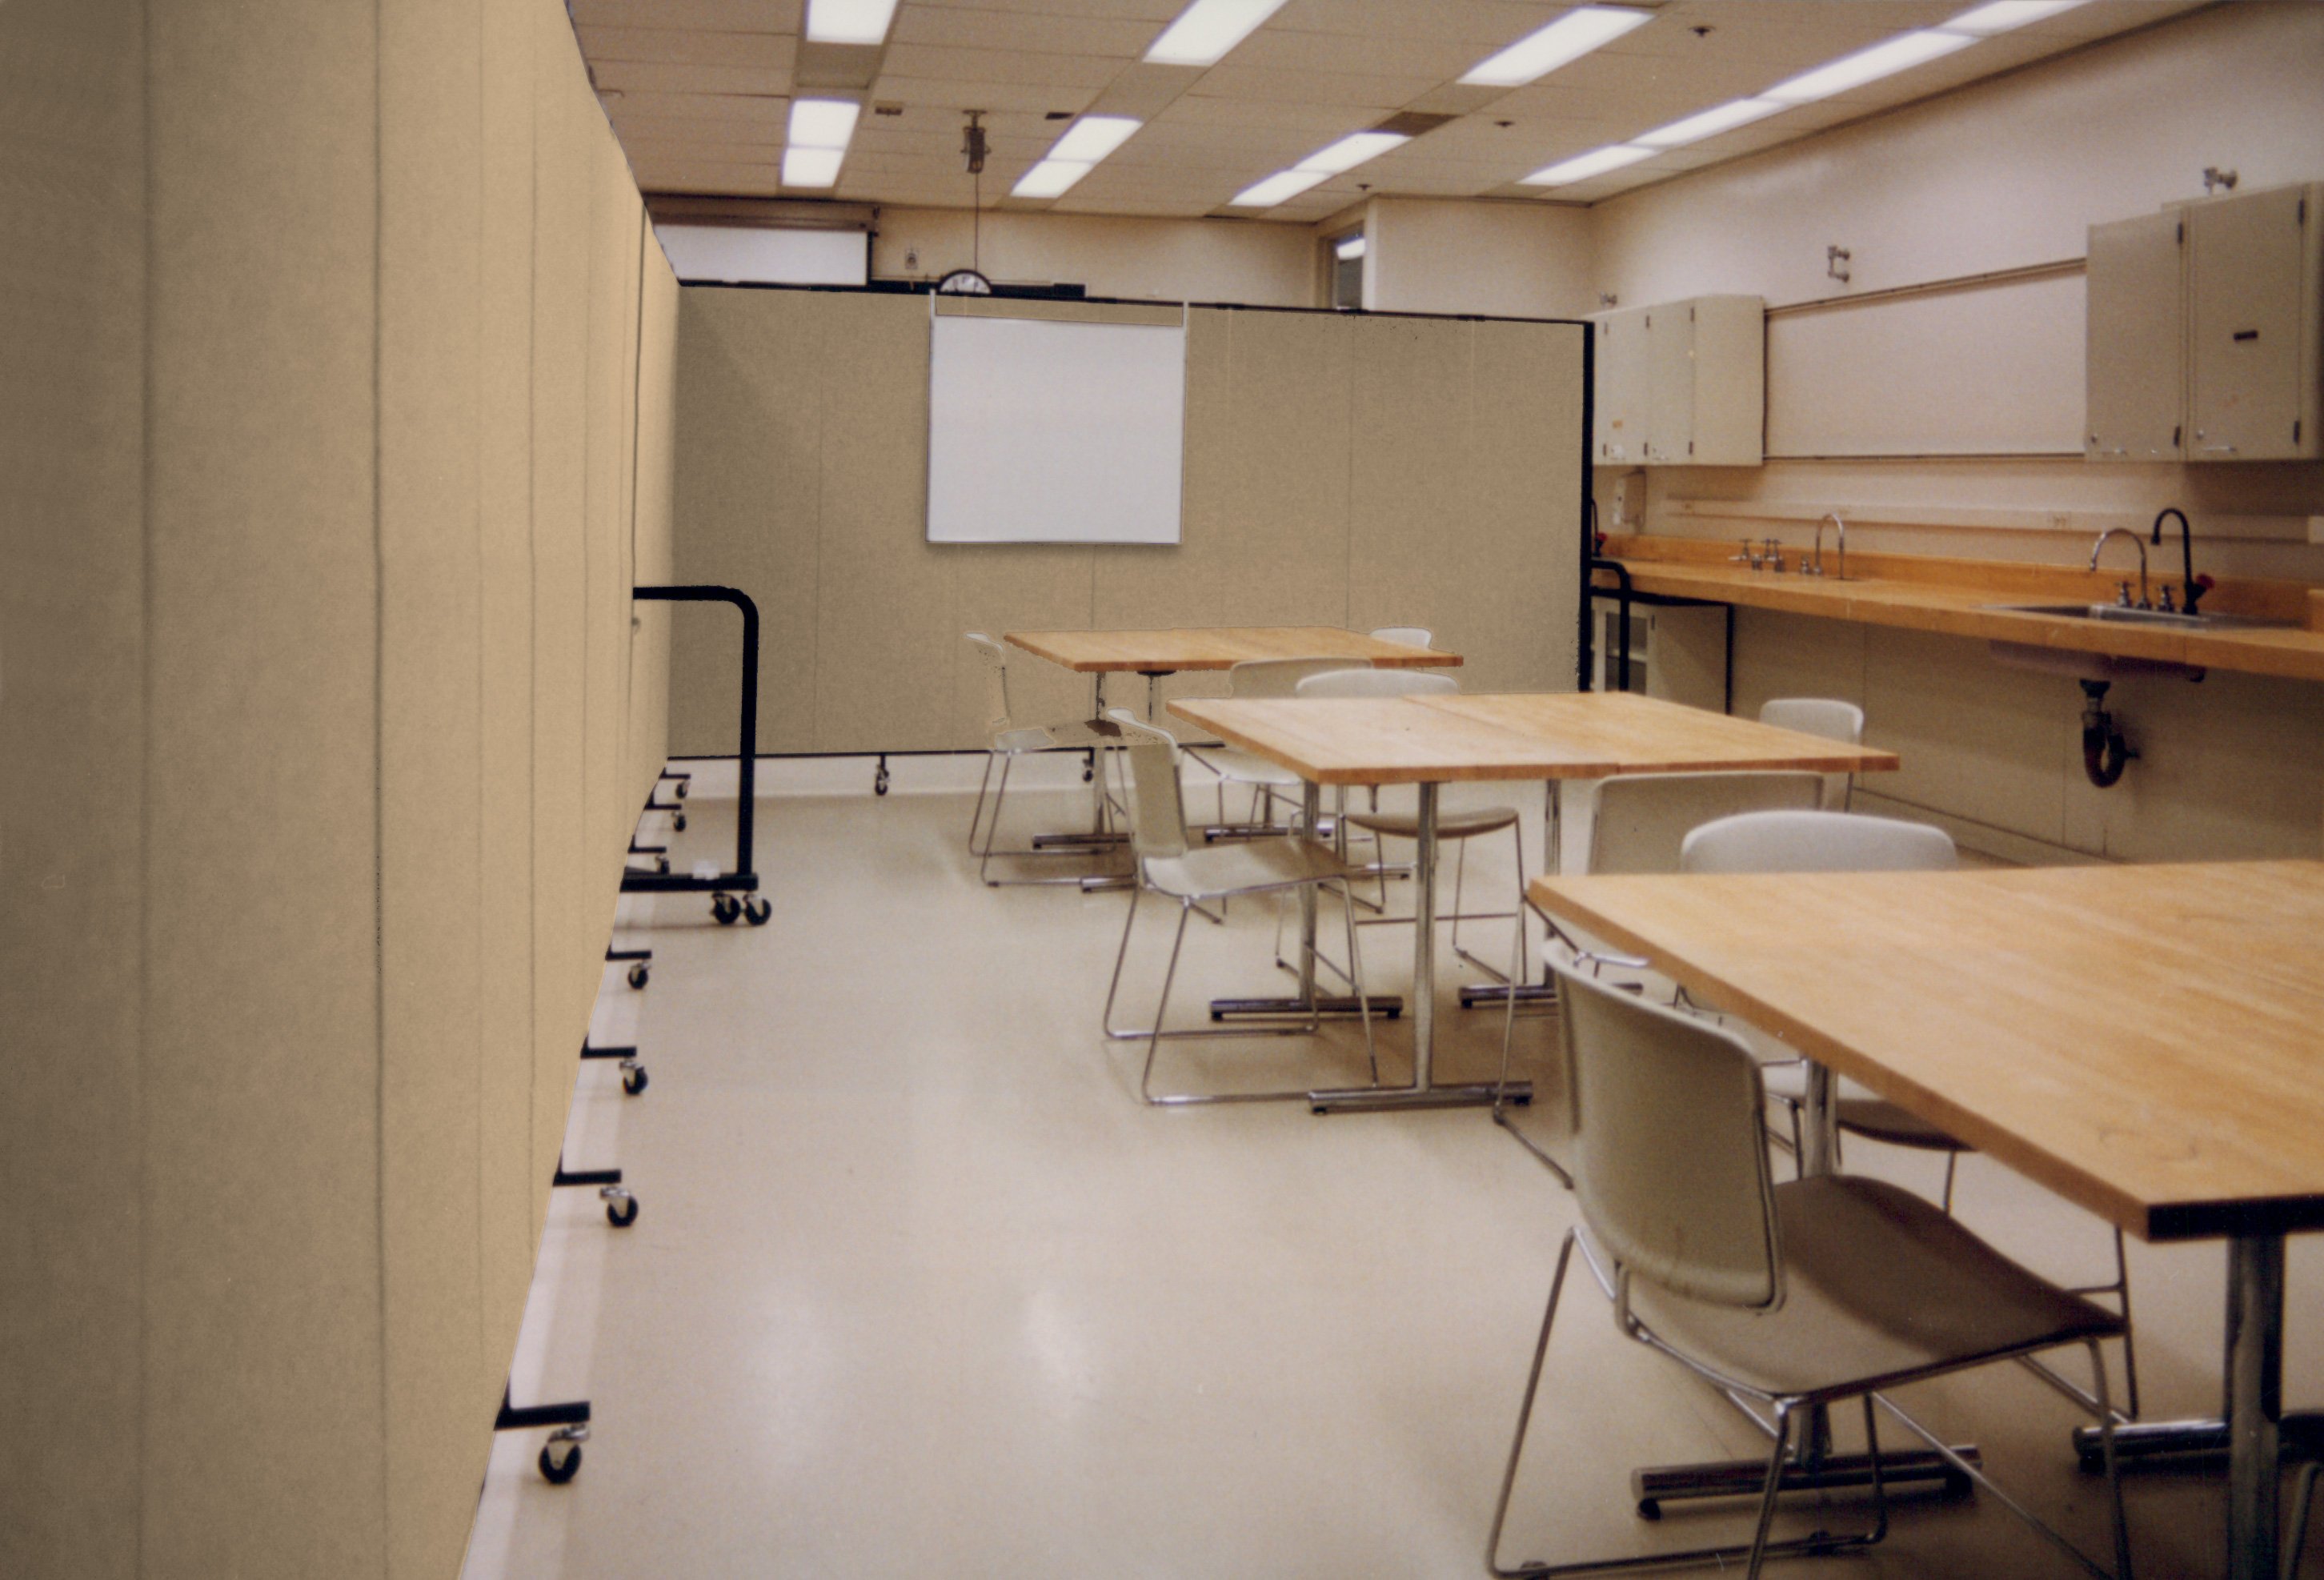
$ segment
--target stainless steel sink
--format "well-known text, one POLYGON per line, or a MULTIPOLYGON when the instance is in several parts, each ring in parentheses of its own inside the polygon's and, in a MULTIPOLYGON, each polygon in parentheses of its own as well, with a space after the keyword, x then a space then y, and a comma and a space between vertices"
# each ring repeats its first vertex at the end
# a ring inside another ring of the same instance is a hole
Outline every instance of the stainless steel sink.
POLYGON ((2292 629, 2295 623, 2223 614, 2189 614, 2101 604, 2068 605, 1988 605, 1980 607, 1996 612, 2008 612, 2181 630, 2258 629, 2292 629))

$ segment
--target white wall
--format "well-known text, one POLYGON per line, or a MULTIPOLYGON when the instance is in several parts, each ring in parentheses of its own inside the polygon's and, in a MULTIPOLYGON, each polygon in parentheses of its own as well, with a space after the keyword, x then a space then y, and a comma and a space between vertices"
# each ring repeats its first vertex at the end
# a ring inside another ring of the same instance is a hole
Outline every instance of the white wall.
POLYGON ((974 217, 966 211, 886 208, 879 212, 871 269, 875 279, 935 280, 979 258, 984 275, 999 283, 1079 283, 1095 297, 1297 307, 1316 306, 1319 280, 1315 234, 1306 226, 1228 219, 1162 219, 1039 213, 985 212, 978 241, 974 217))
POLYGON ((1364 226, 1367 240, 1364 305, 1369 310, 1483 314, 1537 318, 1578 318, 1597 309, 1591 215, 1583 208, 1539 203, 1375 198, 1367 204, 1364 226))

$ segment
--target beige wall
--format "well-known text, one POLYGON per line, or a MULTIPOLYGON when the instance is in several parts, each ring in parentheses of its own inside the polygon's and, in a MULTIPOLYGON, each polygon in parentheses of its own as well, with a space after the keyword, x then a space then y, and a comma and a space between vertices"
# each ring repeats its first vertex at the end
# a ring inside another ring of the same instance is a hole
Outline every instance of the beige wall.
MULTIPOLYGON (((2081 257, 2087 226, 2199 195, 2205 165, 2238 169, 2244 190, 2324 174, 2324 6, 2249 3, 2215 8, 1926 103, 1606 202, 1592 209, 1598 286, 1635 305, 1712 291, 1758 293, 1775 307, 2081 257), (1825 245, 1850 247, 1855 279, 1846 287, 1824 278, 1825 245)), ((2324 581, 2324 548, 2306 542, 2306 517, 2324 512, 2324 467, 2313 466, 2094 466, 2063 454, 2081 428, 2080 281, 2070 273, 2049 282, 1998 284, 1770 319, 1767 420, 1772 449, 1825 453, 1874 436, 1879 455, 1780 459, 1757 469, 1656 469, 1649 475, 1647 531, 1715 537, 1748 531, 1802 539, 1805 507, 1871 511, 1882 519, 1850 527, 1851 546, 1982 558, 2073 562, 2105 524, 2144 524, 2172 503, 2194 517, 2199 569, 2324 581), (1727 511, 1765 504, 1765 520, 1690 516, 1687 504, 1709 501, 1727 511), (2047 292, 2047 323, 2006 328, 2047 292)), ((1736 707, 1788 690, 1860 697, 1871 739, 1904 751, 1906 772, 1869 787, 1920 808, 1974 822, 1962 832, 2015 854, 2139 856, 2317 853, 2324 817, 2324 776, 2315 746, 2324 691, 2301 683, 2216 675, 2202 684, 2118 683, 2110 701, 2145 754, 2113 790, 2088 786, 2079 759, 2080 690, 2068 680, 1998 669, 1977 642, 1748 612, 1738 617, 1736 707)), ((2175 575, 2175 543, 2157 555, 2175 575)))
POLYGON ((1 973, 14 1053, 0 1163, 12 1204, 0 1252, 0 1573, 32 1575, 444 1575, 457 1570, 524 1295, 548 1182, 537 1114, 564 1115, 607 930, 626 826, 663 751, 658 711, 631 707, 631 676, 660 661, 633 650, 628 561, 668 562, 667 351, 642 403, 645 316, 667 330, 675 288, 643 246, 643 218, 556 0, 388 0, 337 11, 272 0, 123 6, 32 0, 0 8, 0 484, 14 504, 0 529, 1 973), (636 473, 640 427, 659 434, 654 479, 636 473))
POLYGON ((1041 213, 985 213, 981 219, 981 244, 973 245, 979 226, 965 210, 882 208, 872 248, 872 273, 875 279, 935 280, 979 258, 986 276, 1001 283, 1081 283, 1093 297, 1307 307, 1318 302, 1317 244, 1310 227, 1255 220, 1141 218, 1041 213))
POLYGON ((1597 310, 1590 211, 1583 208, 1540 203, 1374 198, 1365 205, 1365 307, 1370 310, 1480 314, 1538 318, 1578 318, 1597 310))
MULTIPOLYGON (((762 609, 760 749, 770 753, 960 748, 982 744, 982 679, 960 636, 964 630, 1239 624, 1426 625, 1471 661, 1465 679, 1480 689, 1565 689, 1572 684, 1580 443, 1580 327, 1197 309, 1188 322, 1184 541, 1174 547, 930 546, 925 535, 928 298, 879 294, 690 287, 681 303, 678 393, 678 577, 742 587, 762 609)), ((739 698, 733 618, 724 611, 680 610, 674 641, 673 744, 680 753, 732 753, 739 698)), ((1018 711, 1034 720, 1084 714, 1088 682, 1029 661, 1011 672, 1018 711)), ((1218 688, 1218 677, 1185 677, 1167 692, 1218 688)))

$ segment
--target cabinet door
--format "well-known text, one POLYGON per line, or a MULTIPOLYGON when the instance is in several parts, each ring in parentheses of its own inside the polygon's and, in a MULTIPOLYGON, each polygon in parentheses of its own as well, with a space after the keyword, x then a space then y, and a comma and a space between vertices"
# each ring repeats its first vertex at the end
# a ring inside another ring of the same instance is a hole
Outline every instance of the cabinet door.
POLYGON ((1643 465, 1646 429, 1646 310, 1628 310, 1595 319, 1595 382, 1593 420, 1593 455, 1599 465, 1643 465))
POLYGON ((2189 459, 2236 460, 2290 458, 2316 453, 2311 391, 2302 391, 2303 365, 2313 365, 2303 342, 2313 331, 2314 315, 2302 287, 2311 289, 2307 232, 2317 217, 2310 214, 2306 189, 2290 188, 2195 207, 2189 210, 2190 368, 2189 459))
POLYGON ((1695 396, 1695 343, 1693 317, 1690 306, 1683 301, 1646 310, 1645 330, 1647 371, 1646 456, 1652 465, 1688 464, 1692 449, 1695 396))
POLYGON ((2182 269, 2186 223, 2181 211, 2169 211, 2089 227, 2088 246, 2085 457, 2093 461, 2176 460, 2182 457, 2185 326, 2182 269))

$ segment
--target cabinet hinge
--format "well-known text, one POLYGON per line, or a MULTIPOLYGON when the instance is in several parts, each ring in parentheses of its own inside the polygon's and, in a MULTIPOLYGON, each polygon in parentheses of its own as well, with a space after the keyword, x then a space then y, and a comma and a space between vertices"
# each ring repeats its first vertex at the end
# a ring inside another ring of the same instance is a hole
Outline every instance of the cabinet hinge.
POLYGON ((2180 245, 2183 245, 2186 236, 2186 229, 2185 221, 2182 219, 2177 222, 2176 230, 2176 240, 2180 245))
MULTIPOLYGON (((1694 454, 1695 448, 1694 441, 1690 440, 1688 447, 1688 454, 1691 456, 1694 454)), ((2295 442, 2297 442, 2297 424, 2295 424, 2295 442)))
POLYGON ((2301 420, 2296 419, 2293 425, 2292 435, 2292 441, 2295 447, 2301 442, 2302 427, 2301 420))
POLYGON ((2298 201, 2298 223, 2304 226, 2308 215, 2308 200, 2303 197, 2298 201))
POLYGON ((2175 449, 2182 445, 2182 426, 2174 425, 2172 443, 2175 449))

